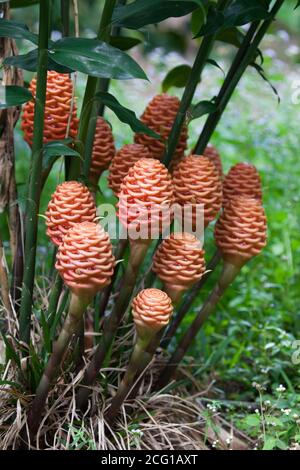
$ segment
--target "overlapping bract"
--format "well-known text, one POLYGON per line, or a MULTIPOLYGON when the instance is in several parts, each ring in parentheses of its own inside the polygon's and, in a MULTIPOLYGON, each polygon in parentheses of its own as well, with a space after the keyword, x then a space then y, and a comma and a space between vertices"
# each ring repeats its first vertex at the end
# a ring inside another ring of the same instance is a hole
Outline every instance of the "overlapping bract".
POLYGON ((179 289, 186 290, 201 278, 205 270, 204 252, 200 242, 193 234, 182 232, 184 233, 172 233, 168 238, 164 239, 158 248, 154 256, 152 269, 165 284, 167 286, 172 289, 179 289))
POLYGON ((147 331, 157 332, 169 323, 173 310, 172 302, 169 296, 164 292, 158 289, 152 288, 141 290, 132 302, 132 313, 138 334, 143 335, 147 331))
POLYGON ((259 254, 266 244, 266 234, 267 226, 265 213, 264 209, 259 201, 253 198, 244 196, 236 196, 229 201, 216 224, 215 231, 215 240, 218 247, 222 253, 224 259, 233 264, 242 266, 247 260, 259 254))
POLYGON ((232 167, 226 176, 223 183, 223 203, 224 207, 233 197, 240 195, 241 196, 246 196, 255 198, 260 201, 262 200, 262 193, 261 182, 259 174, 255 166, 248 163, 240 162, 232 167))
POLYGON ((46 215, 47 234, 55 245, 60 246, 64 236, 73 225, 80 222, 93 222, 96 216, 96 208, 94 200, 88 188, 82 184, 76 181, 67 181, 57 186, 56 190, 52 196, 47 208, 46 215))
POLYGON ((124 178, 128 173, 129 169, 141 158, 150 158, 151 154, 148 148, 143 145, 139 144, 127 144, 122 147, 115 155, 113 159, 109 168, 109 176, 108 178, 109 186, 113 191, 116 196, 118 196, 120 189, 121 184, 124 178))
POLYGON ((196 205, 203 204, 204 226, 206 227, 216 216, 221 208, 222 202, 222 184, 217 170, 215 166, 207 157, 194 155, 189 155, 182 160, 175 168, 173 174, 173 180, 176 202, 185 209, 185 216, 187 216, 187 204, 192 210, 190 217, 195 225, 197 216, 196 209, 196 205))
MULTIPOLYGON (((47 85, 43 139, 44 143, 56 140, 60 140, 69 136, 75 138, 77 134, 78 126, 79 121, 76 116, 77 110, 75 101, 72 105, 73 91, 73 85, 72 81, 67 74, 61 74, 54 71, 48 71, 47 80, 47 85), (68 130, 68 123, 70 125, 68 130)), ((35 104, 33 100, 26 103, 23 109, 21 127, 24 133, 24 140, 32 147, 33 137, 34 111, 35 104)), ((29 88, 34 98, 36 93, 36 78, 33 78, 29 86, 29 88)))
POLYGON ((150 238, 149 230, 154 230, 156 234, 162 231, 164 223, 170 224, 170 207, 174 201, 173 186, 169 172, 162 163, 157 160, 150 158, 142 158, 136 162, 122 182, 119 195, 118 212, 120 220, 124 227, 129 228, 135 226, 141 229, 145 228, 145 238, 150 238))
MULTIPOLYGON (((157 133, 162 136, 164 140, 167 140, 173 125, 177 113, 179 108, 180 102, 178 98, 165 93, 163 94, 157 95, 150 101, 141 117, 141 121, 157 133)), ((135 142, 144 145, 148 147, 153 157, 161 160, 164 154, 165 149, 165 145, 162 141, 149 136, 145 134, 135 134, 135 142)), ((183 157, 187 144, 187 127, 184 125, 182 129, 176 149, 173 156, 174 161, 177 161, 183 157)))
POLYGON ((100 225, 92 222, 82 222, 74 225, 66 234, 58 250, 55 267, 59 272, 65 283, 72 291, 78 295, 93 296, 100 290, 109 284, 114 270, 115 260, 112 254, 112 247, 108 235, 100 225))
POLYGON ((97 184, 99 178, 102 172, 108 168, 114 156, 116 151, 112 131, 110 126, 102 117, 98 117, 97 122, 93 146, 92 156, 90 170, 90 177, 91 181, 97 184))
POLYGON ((220 179, 222 179, 223 175, 223 168, 221 159, 220 155, 217 150, 213 145, 208 145, 205 149, 203 153, 204 156, 208 158, 213 162, 217 169, 219 174, 220 179))

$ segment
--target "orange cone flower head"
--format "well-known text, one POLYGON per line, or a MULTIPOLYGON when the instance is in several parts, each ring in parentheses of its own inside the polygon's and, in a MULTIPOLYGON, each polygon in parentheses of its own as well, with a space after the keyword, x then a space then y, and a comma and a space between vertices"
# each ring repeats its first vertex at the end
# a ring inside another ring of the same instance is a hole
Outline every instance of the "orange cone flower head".
POLYGON ((223 177, 223 170, 222 163, 220 155, 215 147, 211 145, 208 145, 204 151, 203 155, 208 158, 213 162, 217 169, 219 174, 220 179, 224 178, 223 177))
MULTIPOLYGON (((72 106, 73 88, 73 84, 68 74, 63 74, 52 71, 48 71, 44 127, 44 135, 43 139, 45 143, 56 140, 64 139, 67 136, 75 138, 77 134, 78 126, 79 121, 76 116, 77 110, 75 101, 72 106), (70 125, 68 135, 67 134, 69 119, 70 125)), ((33 137, 34 109, 35 104, 33 100, 26 103, 23 109, 21 127, 24 133, 24 140, 32 147, 33 137)), ((30 83, 29 88, 34 98, 36 94, 36 77, 30 83)))
POLYGON ((259 201, 253 198, 242 196, 237 196, 229 201, 215 226, 215 238, 216 244, 222 253, 224 259, 232 264, 241 266, 251 258, 259 254, 266 244, 266 234, 267 226, 265 213, 264 209, 259 201))
POLYGON ((78 295, 93 296, 100 290, 109 284, 114 270, 115 263, 115 259, 112 253, 112 247, 108 235, 101 226, 92 222, 82 222, 74 225, 65 236, 62 243, 59 247, 56 260, 56 267, 64 281, 71 291, 78 295))
MULTIPOLYGON (((141 117, 141 121, 165 139, 168 139, 171 130, 177 113, 179 108, 180 102, 178 98, 164 93, 155 96, 149 103, 141 117)), ((138 133, 139 134, 135 134, 135 142, 144 145, 148 147, 153 157, 161 160, 164 154, 165 148, 165 144, 161 141, 147 135, 138 133)), ((177 161, 183 156, 187 145, 187 127, 183 126, 173 159, 177 161)))
POLYGON ((172 233, 168 238, 164 239, 158 248, 154 256, 152 269, 164 283, 168 292, 175 291, 185 291, 200 279, 205 271, 205 266, 204 253, 200 242, 193 234, 182 232, 177 233, 172 233))
POLYGON ((141 291, 132 301, 132 312, 138 335, 143 336, 148 333, 156 333, 168 324, 173 311, 172 301, 166 293, 156 288, 149 288, 141 291))
POLYGON ((259 174, 255 166, 248 163, 241 162, 233 166, 228 173, 225 178, 223 184, 223 205, 225 206, 233 197, 238 196, 247 196, 255 198, 262 202, 262 193, 261 182, 259 174))
MULTIPOLYGON (((161 232, 165 226, 170 224, 170 208, 174 201, 173 190, 173 186, 170 175, 164 165, 157 160, 150 158, 142 158, 135 163, 129 170, 121 185, 118 204, 119 212, 119 218, 124 227, 136 232, 136 238, 153 238, 161 232)), ((128 236, 133 239, 133 234, 128 236)))
POLYGON ((118 196, 120 189, 121 184, 124 178, 128 173, 129 169, 141 158, 151 158, 151 154, 148 148, 143 145, 139 144, 127 144, 122 147, 115 155, 113 159, 109 168, 109 176, 108 178, 109 186, 113 191, 116 196, 118 196))
POLYGON ((64 236, 73 225, 82 222, 93 222, 96 216, 96 208, 94 200, 88 188, 82 184, 76 181, 67 181, 57 186, 56 190, 52 196, 47 208, 46 215, 47 234, 55 245, 60 246, 64 236))
POLYGON ((197 205, 203 205, 204 219, 205 228, 216 216, 221 209, 222 201, 222 184, 217 170, 214 164, 208 158, 203 156, 189 155, 182 160, 175 168, 173 174, 173 179, 175 198, 176 202, 183 207, 186 213, 187 209, 186 205, 189 205, 192 211, 190 216, 194 225, 196 216, 196 209, 197 205))
POLYGON ((114 156, 116 151, 112 131, 110 126, 102 117, 98 117, 97 122, 95 135, 92 154, 92 158, 90 170, 90 178, 96 185, 102 172, 108 168, 114 156))

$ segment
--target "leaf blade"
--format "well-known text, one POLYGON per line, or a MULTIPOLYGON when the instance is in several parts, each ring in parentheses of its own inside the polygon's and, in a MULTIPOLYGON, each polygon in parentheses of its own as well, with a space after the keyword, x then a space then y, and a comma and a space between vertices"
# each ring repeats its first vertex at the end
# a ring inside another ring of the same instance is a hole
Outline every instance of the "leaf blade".
POLYGON ((152 0, 150 3, 149 0, 137 0, 127 5, 118 5, 114 10, 112 21, 113 25, 125 27, 131 29, 138 29, 149 24, 158 23, 170 17, 178 17, 187 15, 204 3, 200 0, 191 0, 193 1, 185 0, 177 1, 171 0, 167 1, 157 0, 152 0))
POLYGON ((83 38, 64 38, 51 45, 50 51, 50 56, 53 61, 59 64, 89 75, 102 78, 110 78, 123 80, 137 78, 147 80, 147 76, 137 62, 124 52, 111 46, 105 42, 93 39, 83 38))
POLYGON ((11 107, 19 106, 34 98, 31 93, 27 88, 13 85, 5 86, 0 85, 0 109, 5 109, 11 107))
POLYGON ((144 133, 154 138, 161 139, 161 136, 150 129, 138 119, 133 111, 127 108, 122 105, 118 101, 114 96, 107 92, 99 92, 95 94, 95 99, 101 101, 105 106, 109 108, 115 113, 119 120, 129 125, 134 132, 140 133, 144 133))
POLYGON ((25 24, 1 18, 0 21, 0 37, 7 37, 15 39, 20 39, 27 40, 31 42, 36 45, 38 44, 38 35, 31 32, 25 24))

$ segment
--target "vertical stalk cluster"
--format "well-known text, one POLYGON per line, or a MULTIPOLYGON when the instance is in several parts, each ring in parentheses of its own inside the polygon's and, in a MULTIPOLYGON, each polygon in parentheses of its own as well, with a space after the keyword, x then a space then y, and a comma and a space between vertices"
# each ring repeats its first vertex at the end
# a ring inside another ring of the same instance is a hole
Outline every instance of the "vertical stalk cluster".
MULTIPOLYGON (((98 108, 98 104, 93 102, 94 95, 99 90, 100 78, 89 76, 88 78, 83 101, 78 134, 78 141, 84 143, 84 158, 83 171, 84 175, 88 177, 90 166, 93 143, 96 127, 98 108)), ((111 23, 111 19, 116 0, 105 0, 105 1, 98 32, 97 39, 108 42, 110 38, 111 23)), ((80 172, 80 161, 77 159, 73 159, 70 168, 70 178, 77 179, 80 172)))
POLYGON ((173 311, 172 302, 169 296, 164 292, 158 289, 144 289, 135 297, 132 303, 133 317, 136 326, 137 338, 135 346, 127 369, 109 409, 105 416, 106 420, 112 425, 125 399, 130 392, 134 384, 135 377, 144 371, 152 357, 153 352, 153 343, 156 344, 156 339, 159 333, 168 323, 173 311))
MULTIPOLYGON (((170 133, 169 136, 163 161, 166 166, 169 166, 177 145, 182 127, 186 119, 187 112, 190 106, 202 73, 211 52, 216 36, 217 35, 209 35, 204 37, 201 44, 192 67, 191 73, 184 90, 183 96, 182 96, 179 109, 170 133)), ((217 6, 218 10, 220 11, 224 10, 229 0, 219 0, 217 6)))
POLYGON ((177 368, 178 365, 185 355, 193 340, 208 317, 214 310, 221 297, 230 284, 231 284, 241 269, 233 264, 225 263, 222 273, 213 290, 194 320, 180 341, 175 351, 172 355, 166 367, 164 368, 156 385, 157 390, 165 387, 169 382, 177 368))
POLYGON ((34 136, 32 148, 31 169, 29 175, 27 191, 25 222, 25 257, 22 294, 20 312, 20 337, 21 341, 28 345, 30 340, 31 315, 35 269, 38 220, 38 215, 40 200, 42 166, 43 148, 44 112, 46 97, 47 70, 48 62, 49 15, 50 4, 50 0, 44 0, 40 4, 39 37, 38 52, 37 86, 35 106, 34 125, 34 136))
POLYGON ((194 151, 201 154, 204 150, 210 139, 235 89, 244 73, 247 68, 255 58, 257 51, 259 45, 282 5, 285 0, 277 0, 272 8, 269 16, 267 20, 263 21, 261 25, 258 21, 252 23, 232 64, 226 78, 216 99, 215 103, 218 108, 216 112, 209 115, 196 145, 194 151))

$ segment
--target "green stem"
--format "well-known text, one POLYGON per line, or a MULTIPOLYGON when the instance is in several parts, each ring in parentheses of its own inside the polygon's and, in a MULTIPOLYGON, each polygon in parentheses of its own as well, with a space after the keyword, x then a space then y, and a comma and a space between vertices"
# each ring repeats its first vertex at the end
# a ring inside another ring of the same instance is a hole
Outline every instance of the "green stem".
POLYGON ((221 253, 217 250, 210 261, 207 266, 207 270, 203 277, 189 290, 186 295, 172 322, 168 328, 166 334, 161 343, 161 347, 167 348, 171 340, 175 335, 177 330, 186 314, 189 311, 200 291, 207 281, 211 275, 221 259, 221 253))
MULTIPOLYGON (((96 77, 88 76, 82 107, 78 132, 78 141, 84 144, 84 166, 83 168, 85 176, 88 176, 90 165, 91 155, 96 126, 96 118, 98 110, 98 105, 93 102, 94 95, 99 88, 100 79, 96 77)), ((110 40, 111 22, 112 15, 116 0, 105 0, 105 2, 101 18, 97 39, 107 42, 110 40)), ((79 159, 72 159, 70 167, 70 179, 77 179, 80 173, 80 163, 79 159)))
POLYGON ((47 315, 47 319, 49 327, 50 329, 52 326, 56 315, 59 298, 61 294, 63 285, 63 282, 61 276, 57 272, 55 278, 51 291, 49 299, 49 302, 47 315))
POLYGON ((147 352, 147 348, 153 337, 150 337, 146 340, 142 339, 138 337, 137 341, 133 350, 131 358, 124 376, 118 388, 117 394, 113 398, 111 405, 108 411, 105 415, 105 420, 111 425, 112 425, 124 401, 130 392, 135 380, 136 376, 144 370, 148 364, 150 362, 151 358, 147 352))
POLYGON ((71 299, 69 312, 59 336, 53 347, 53 351, 51 355, 38 387, 30 410, 28 416, 28 424, 31 438, 34 438, 38 429, 40 423, 43 410, 50 390, 51 384, 55 379, 57 375, 65 353, 73 335, 77 332, 82 320, 83 315, 91 299, 80 296, 80 298, 73 293, 71 299))
MULTIPOLYGON (((216 35, 209 35, 204 37, 197 54, 188 80, 180 103, 179 109, 173 124, 171 131, 169 135, 165 153, 163 160, 163 163, 168 167, 175 151, 180 137, 181 130, 186 119, 187 112, 190 106, 196 89, 201 77, 201 75, 211 51, 216 37, 216 35)), ((221 12, 226 6, 229 0, 219 0, 218 4, 218 8, 221 12)))
POLYGON ((61 0, 61 13, 63 32, 62 30, 63 34, 64 37, 68 37, 70 34, 70 0, 61 0))
POLYGON ((165 368, 163 370, 156 385, 156 389, 159 390, 165 387, 169 383, 177 368, 197 334, 207 318, 212 313, 223 294, 236 277, 240 271, 240 267, 238 267, 229 263, 225 262, 221 275, 213 290, 204 304, 196 317, 182 338, 177 348, 173 354, 165 368))
MULTIPOLYGON (((103 92, 107 92, 109 90, 110 80, 111 79, 105 78, 99 80, 99 91, 103 92)), ((121 31, 121 27, 117 26, 113 26, 111 30, 111 36, 115 37, 119 35, 121 31)), ((101 101, 98 106, 98 116, 103 116, 105 107, 103 103, 101 101)), ((126 0, 118 0, 117 3, 118 5, 122 5, 126 4, 126 0)))
MULTIPOLYGON (((111 294, 113 289, 114 284, 117 278, 118 273, 121 263, 118 263, 115 268, 113 276, 112 275, 111 283, 105 288, 101 294, 100 302, 98 310, 98 318, 102 318, 104 316, 107 305, 111 294)), ((126 239, 122 239, 121 241, 120 239, 115 255, 116 261, 120 260, 123 256, 128 244, 128 240, 126 239)))
POLYGON ((235 58, 224 82, 222 86, 219 94, 215 102, 218 108, 216 112, 209 115, 204 126, 195 148, 194 153, 202 154, 219 122, 222 115, 231 97, 246 69, 255 58, 259 44, 265 35, 268 29, 285 0, 278 0, 274 5, 270 13, 269 18, 262 23, 260 27, 258 22, 254 22, 250 27, 245 37, 242 45, 235 58))
POLYGON ((38 218, 38 214, 40 202, 40 189, 42 168, 44 119, 44 111, 46 99, 47 68, 48 64, 49 11, 50 9, 50 0, 44 0, 40 5, 39 35, 38 54, 37 84, 35 104, 34 123, 34 133, 32 149, 31 169, 29 175, 27 198, 26 205, 25 228, 26 239, 25 242, 25 253, 23 283, 20 312, 20 340, 28 345, 30 341, 30 329, 33 291, 35 271, 38 218))
POLYGON ((139 240, 135 242, 131 242, 131 250, 126 271, 120 289, 115 305, 110 316, 105 319, 101 338, 93 357, 85 373, 82 384, 78 392, 76 402, 79 409, 85 409, 90 392, 89 386, 93 384, 111 348, 119 325, 125 313, 130 301, 135 285, 140 267, 146 255, 149 244, 148 240, 139 240))

